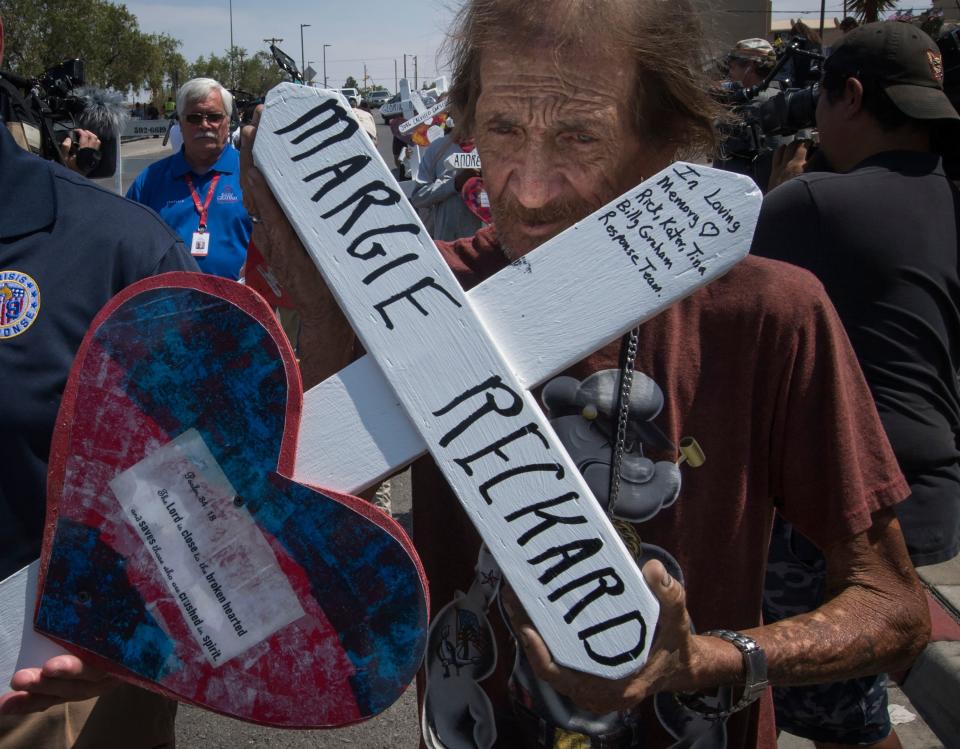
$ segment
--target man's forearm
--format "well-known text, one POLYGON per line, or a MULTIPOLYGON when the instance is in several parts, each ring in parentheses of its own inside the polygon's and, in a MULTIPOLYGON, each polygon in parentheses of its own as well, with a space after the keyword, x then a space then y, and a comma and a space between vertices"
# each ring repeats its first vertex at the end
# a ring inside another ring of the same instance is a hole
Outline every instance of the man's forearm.
POLYGON ((767 652, 769 681, 778 685, 796 685, 827 682, 904 668, 910 664, 924 647, 929 636, 929 616, 922 590, 906 551, 898 523, 891 509, 875 513, 873 526, 865 533, 825 550, 827 562, 827 601, 813 612, 796 616, 750 632, 767 652))

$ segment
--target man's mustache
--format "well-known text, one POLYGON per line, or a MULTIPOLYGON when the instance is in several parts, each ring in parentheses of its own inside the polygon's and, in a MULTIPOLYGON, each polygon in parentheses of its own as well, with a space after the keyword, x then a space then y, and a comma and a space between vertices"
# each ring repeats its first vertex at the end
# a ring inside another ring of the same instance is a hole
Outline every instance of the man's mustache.
POLYGON ((194 135, 194 139, 201 139, 208 138, 216 140, 217 138, 217 133, 214 131, 200 131, 194 135))
POLYGON ((509 222, 529 225, 550 224, 558 222, 565 222, 571 225, 580 219, 585 217, 594 211, 596 207, 586 200, 575 198, 560 198, 538 207, 532 208, 525 207, 511 195, 505 195, 495 200, 491 196, 491 208, 495 224, 501 225, 509 222))

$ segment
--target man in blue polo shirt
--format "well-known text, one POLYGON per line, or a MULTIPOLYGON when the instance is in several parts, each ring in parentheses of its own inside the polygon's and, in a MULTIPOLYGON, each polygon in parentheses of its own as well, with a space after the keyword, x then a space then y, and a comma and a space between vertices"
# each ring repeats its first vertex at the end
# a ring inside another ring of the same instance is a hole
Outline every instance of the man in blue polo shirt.
POLYGON ((127 197, 153 208, 180 236, 203 272, 237 280, 244 262, 252 228, 251 220, 243 206, 239 170, 239 154, 229 142, 230 119, 233 105, 232 95, 214 79, 194 78, 181 87, 177 97, 177 108, 184 144, 178 152, 151 165, 138 176, 127 192, 127 197))

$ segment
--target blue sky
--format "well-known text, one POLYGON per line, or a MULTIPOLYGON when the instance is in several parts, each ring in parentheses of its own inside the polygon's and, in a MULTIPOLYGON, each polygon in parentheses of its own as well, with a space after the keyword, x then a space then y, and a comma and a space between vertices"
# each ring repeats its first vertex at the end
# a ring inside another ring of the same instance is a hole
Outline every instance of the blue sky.
MULTIPOLYGON (((420 80, 435 78, 438 68, 437 53, 457 0, 316 0, 309 2, 290 0, 233 0, 233 43, 252 52, 268 48, 263 38, 277 37, 284 39, 277 45, 301 64, 300 24, 312 24, 303 30, 305 58, 322 77, 323 44, 333 45, 326 50, 329 85, 342 85, 348 74, 361 81, 365 63, 373 82, 394 90, 394 59, 399 76, 403 78, 403 54, 407 54, 408 77, 413 78, 413 55, 417 55, 420 80)), ((182 53, 190 62, 200 54, 223 53, 230 45, 229 0, 125 0, 126 7, 138 17, 141 30, 152 33, 165 31, 183 42, 182 53)))
MULTIPOLYGON (((234 44, 252 52, 266 48, 263 38, 276 37, 284 39, 278 45, 300 63, 300 24, 311 24, 303 30, 305 58, 322 77, 323 44, 333 45, 326 50, 329 85, 342 85, 347 75, 351 75, 361 82, 365 61, 373 82, 394 90, 394 60, 401 78, 403 74, 403 54, 407 54, 407 76, 413 78, 412 54, 417 56, 420 81, 433 79, 442 67, 438 52, 458 0, 317 0, 310 2, 291 0, 232 0, 234 44)), ((154 33, 164 31, 183 41, 183 54, 191 61, 201 54, 223 53, 230 45, 229 0, 127 0, 125 4, 138 17, 142 31, 154 33)), ((801 17, 819 22, 820 0, 773 0, 774 18, 801 17)), ((833 16, 842 16, 843 0, 827 0, 827 23, 831 25, 833 16)), ((900 8, 927 8, 930 2, 919 3, 901 2, 900 8)))

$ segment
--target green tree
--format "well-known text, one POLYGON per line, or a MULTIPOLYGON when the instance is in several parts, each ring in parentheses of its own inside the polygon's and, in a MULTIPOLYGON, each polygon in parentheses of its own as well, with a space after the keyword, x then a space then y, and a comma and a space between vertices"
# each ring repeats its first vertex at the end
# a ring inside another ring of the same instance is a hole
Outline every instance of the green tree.
POLYGON ((359 86, 356 80, 353 76, 348 76, 344 84, 343 83, 343 88, 355 88, 359 89, 359 86))
POLYGON ((164 101, 167 95, 174 95, 180 85, 189 78, 188 65, 180 52, 181 42, 166 34, 148 35, 142 51, 147 63, 146 87, 150 90, 153 101, 164 101))
POLYGON ((263 96, 272 88, 285 79, 285 75, 276 64, 271 54, 262 50, 246 60, 243 66, 240 88, 258 96, 263 96))
POLYGON ((189 77, 209 77, 215 79, 228 88, 241 90, 261 97, 271 88, 286 78, 269 53, 261 51, 251 56, 244 48, 234 47, 232 52, 228 49, 222 57, 212 53, 209 57, 200 56, 189 68, 189 77))
POLYGON ((213 53, 207 58, 201 55, 190 67, 190 78, 206 77, 215 79, 229 88, 231 76, 229 52, 223 56, 219 56, 213 53))
POLYGON ((880 14, 894 9, 897 4, 897 0, 853 0, 847 4, 849 14, 854 16, 860 21, 865 23, 879 20, 880 14))
POLYGON ((66 59, 81 58, 85 64, 86 81, 89 85, 111 88, 125 92, 153 85, 165 76, 164 63, 180 44, 166 35, 146 35, 140 31, 136 17, 123 4, 117 5, 103 0, 0 0, 0 9, 5 25, 5 66, 26 77, 31 77, 66 59))

